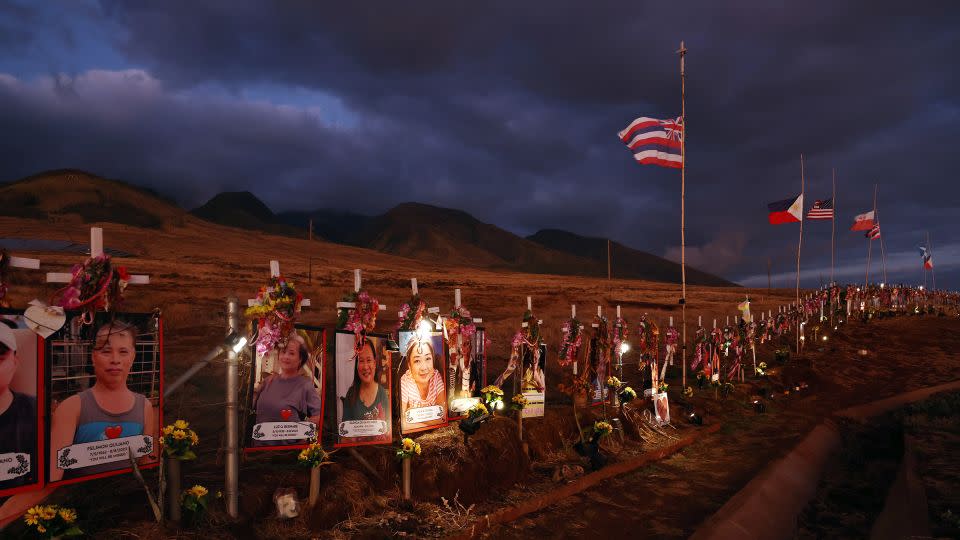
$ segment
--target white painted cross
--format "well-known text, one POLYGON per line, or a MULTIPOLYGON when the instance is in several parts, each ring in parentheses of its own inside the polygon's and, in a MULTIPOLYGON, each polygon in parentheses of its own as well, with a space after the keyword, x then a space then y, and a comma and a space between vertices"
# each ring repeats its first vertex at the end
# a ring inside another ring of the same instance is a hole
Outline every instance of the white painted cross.
MULTIPOLYGON (((90 258, 94 258, 103 255, 103 230, 99 227, 91 227, 90 231, 91 235, 90 246, 90 258)), ((61 273, 49 272, 46 278, 48 283, 70 283, 73 278, 73 273, 61 273)), ((150 284, 149 275, 130 275, 128 284, 150 284)))
MULTIPOLYGON (((270 266, 271 278, 278 277, 280 276, 280 272, 279 263, 277 260, 270 260, 270 266)), ((301 307, 310 307, 311 303, 310 299, 305 298, 301 300, 301 307)), ((253 306, 257 303, 257 299, 248 299, 248 307, 253 306)))
POLYGON ((31 269, 39 269, 40 259, 25 258, 21 257, 9 256, 9 263, 10 267, 16 268, 31 269))
MULTIPOLYGON (((601 317, 602 315, 602 308, 601 306, 597 306, 597 317, 601 317)), ((590 325, 594 328, 599 328, 599 324, 597 323, 593 323, 590 325)))
MULTIPOLYGON (((438 329, 442 328, 442 324, 440 314, 440 307, 430 307, 426 310, 428 314, 435 314, 439 317, 437 317, 436 325, 438 329)), ((418 285, 417 278, 411 278, 411 288, 412 296, 415 297, 419 295, 418 285)), ((401 310, 398 314, 398 318, 403 319, 402 311, 401 310)), ((381 309, 385 307, 386 306, 381 306, 381 309)))
MULTIPOLYGON (((361 288, 361 273, 360 269, 354 269, 354 286, 355 292, 359 292, 361 288)), ((356 308, 356 302, 337 302, 336 305, 337 308, 352 309, 356 308)), ((383 304, 379 304, 379 310, 385 310, 387 306, 383 304)))
MULTIPOLYGON (((461 289, 457 288, 459 289, 455 289, 455 308, 459 308, 461 305, 461 289)), ((483 322, 482 318, 472 318, 472 323, 479 324, 483 322)))
MULTIPOLYGON (((532 314, 532 298, 531 296, 527 296, 527 310, 531 312, 532 314)), ((520 324, 522 328, 524 328, 528 327, 528 322, 524 322, 520 324)), ((538 324, 542 324, 543 322, 542 320, 538 320, 538 324)))

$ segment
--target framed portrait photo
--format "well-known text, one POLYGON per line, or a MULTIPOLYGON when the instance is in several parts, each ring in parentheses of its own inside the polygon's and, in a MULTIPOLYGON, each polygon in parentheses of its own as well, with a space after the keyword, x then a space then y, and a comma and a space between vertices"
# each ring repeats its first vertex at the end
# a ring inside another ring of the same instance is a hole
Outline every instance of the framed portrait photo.
POLYGON ((392 440, 392 401, 391 382, 392 360, 396 351, 387 335, 377 334, 356 335, 352 332, 339 330, 335 334, 336 417, 337 425, 337 447, 380 444, 390 444, 392 440))
POLYGON ((400 332, 398 338, 401 354, 400 365, 396 367, 399 378, 399 389, 400 405, 399 409, 401 433, 405 434, 432 429, 447 424, 447 387, 443 374, 446 369, 446 349, 442 332, 400 332))
POLYGON ((120 313, 96 315, 92 322, 86 321, 81 313, 68 312, 65 326, 46 340, 46 395, 48 480, 50 484, 65 484, 130 472, 130 450, 141 468, 156 466, 159 461, 158 435, 162 421, 163 363, 162 319, 152 314, 120 313))
POLYGON ((487 384, 486 345, 485 331, 483 327, 477 327, 475 333, 465 342, 448 344, 448 359, 446 375, 447 393, 447 414, 448 420, 458 420, 466 417, 470 408, 481 401, 480 390, 487 384))
POLYGON ((280 450, 303 448, 318 438, 323 426, 326 355, 326 333, 323 328, 297 324, 291 335, 280 342, 278 348, 255 356, 251 377, 248 429, 246 435, 245 451, 280 450))
POLYGON ((42 450, 44 437, 43 422, 43 358, 44 354, 43 339, 30 329, 22 311, 0 310, 0 497, 39 488, 43 483, 45 470, 42 450))

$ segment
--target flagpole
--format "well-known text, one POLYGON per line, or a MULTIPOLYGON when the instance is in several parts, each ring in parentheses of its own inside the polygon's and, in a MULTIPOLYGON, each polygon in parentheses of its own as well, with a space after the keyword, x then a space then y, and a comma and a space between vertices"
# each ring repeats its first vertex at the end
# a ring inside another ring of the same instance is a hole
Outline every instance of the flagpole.
MULTIPOLYGON (((883 283, 887 283, 887 276, 885 264, 885 248, 884 239, 882 231, 878 231, 880 232, 881 246, 881 256, 883 279, 883 283)), ((879 225, 878 215, 875 213, 875 217, 877 225, 879 225)), ((876 213, 876 193, 875 195, 875 211, 876 213)))
MULTIPOLYGON (((872 239, 869 235, 869 230, 867 235, 868 243, 868 255, 866 272, 864 292, 866 295, 866 290, 869 285, 869 276, 870 266, 872 251, 872 239)), ((879 185, 875 184, 875 191, 873 211, 873 215, 874 227, 878 222, 876 212, 876 207, 877 189, 879 185)))
MULTIPOLYGON (((930 269, 932 280, 932 288, 935 292, 936 290, 935 271, 932 264, 930 269)), ((931 247, 929 231, 927 231, 927 244, 928 254, 931 258, 932 262, 932 247, 931 247)))
POLYGON ((832 288, 834 282, 835 250, 835 227, 837 211, 835 177, 835 167, 832 171, 832 198, 833 212, 832 225, 831 248, 831 265, 830 284, 832 288))
MULTIPOLYGON (((801 197, 800 220, 800 227, 797 257, 796 291, 796 304, 798 309, 801 307, 799 290, 800 286, 800 261, 802 245, 802 239, 804 215, 803 202, 805 188, 804 173, 804 165, 803 156, 801 153, 801 197)), ((797 338, 797 354, 800 355, 800 336, 799 327, 798 325, 797 338)))
POLYGON ((682 374, 682 387, 686 389, 686 321, 685 317, 686 299, 685 260, 685 144, 687 132, 687 124, 685 114, 685 56, 687 51, 682 40, 678 52, 680 59, 681 93, 681 117, 682 121, 681 150, 682 159, 681 166, 681 262, 682 288, 680 301, 682 314, 682 363, 683 367, 682 374))

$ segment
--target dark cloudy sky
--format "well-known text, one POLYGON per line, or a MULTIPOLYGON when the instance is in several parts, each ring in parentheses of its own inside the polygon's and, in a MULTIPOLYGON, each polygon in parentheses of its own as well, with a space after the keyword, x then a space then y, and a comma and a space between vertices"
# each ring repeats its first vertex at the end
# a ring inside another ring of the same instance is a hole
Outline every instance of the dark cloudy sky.
MULTIPOLYGON (((917 246, 930 231, 939 286, 960 288, 960 243, 955 234, 960 205, 957 173, 960 163, 960 3, 953 0, 911 2, 781 1, 695 2, 558 1, 425 2, 70 1, 0 1, 0 179, 11 180, 46 169, 72 167, 152 186, 192 208, 222 190, 251 190, 275 210, 339 207, 373 215, 408 200, 464 209, 480 219, 524 235, 549 227, 614 239, 637 248, 676 258, 679 250, 680 171, 637 165, 615 134, 637 116, 672 117, 680 114, 679 41, 687 44, 687 256, 690 263, 749 285, 766 285, 766 259, 773 260, 774 285, 791 286, 798 226, 767 226, 765 204, 800 192, 800 154, 804 154, 808 200, 829 196, 831 168, 838 170, 838 278, 862 281, 867 245, 861 234, 847 231, 854 214, 870 209, 876 182, 890 280, 923 280, 917 246)), ((812 285, 829 276, 830 223, 806 223, 803 284, 812 285)))

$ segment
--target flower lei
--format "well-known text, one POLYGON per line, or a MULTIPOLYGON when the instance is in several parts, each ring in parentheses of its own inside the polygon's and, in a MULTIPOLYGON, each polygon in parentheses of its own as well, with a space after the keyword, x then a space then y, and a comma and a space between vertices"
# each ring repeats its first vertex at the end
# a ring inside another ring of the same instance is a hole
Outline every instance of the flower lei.
POLYGON ((51 304, 68 309, 80 309, 84 311, 83 320, 87 324, 92 323, 94 313, 98 310, 111 311, 121 304, 123 299, 122 295, 129 281, 129 276, 125 267, 112 265, 110 256, 104 255, 89 258, 72 268, 72 277, 69 284, 55 293, 51 304))
POLYGON ((9 304, 4 299, 8 291, 7 278, 8 270, 10 266, 10 257, 8 251, 5 249, 0 248, 0 307, 9 307, 9 304))
POLYGON ((705 329, 701 325, 696 330, 694 339, 695 343, 695 349, 690 368, 695 371, 704 361, 704 354, 709 343, 709 339, 705 329))
POLYGON ((423 317, 427 309, 427 305, 421 298, 419 294, 412 296, 408 302, 401 305, 399 315, 399 321, 397 331, 415 331, 423 317))
POLYGON ((671 326, 667 328, 665 335, 665 357, 664 361, 669 365, 673 365, 673 362, 679 339, 679 333, 677 329, 671 326))
POLYGON ((612 340, 614 353, 619 357, 621 354, 621 344, 625 341, 629 334, 629 329, 626 320, 621 317, 617 317, 614 322, 613 336, 612 340))
POLYGON ((443 319, 444 329, 447 335, 447 341, 450 346, 456 346, 458 334, 462 338, 459 349, 460 358, 468 357, 471 349, 472 338, 476 333, 476 326, 469 311, 463 305, 453 308, 446 318, 443 319))
POLYGON ((379 310, 379 302, 365 291, 362 290, 358 292, 353 292, 343 298, 343 302, 354 302, 355 308, 338 308, 338 317, 337 328, 353 332, 357 336, 370 331, 374 330, 376 323, 376 317, 379 310))
POLYGON ((261 287, 258 291, 254 304, 245 310, 245 315, 250 318, 258 319, 258 332, 255 344, 257 354, 262 355, 274 349, 285 347, 287 338, 294 330, 294 324, 301 311, 302 295, 295 290, 293 283, 280 276, 272 276, 269 284, 261 287))
POLYGON ((582 344, 582 337, 581 324, 579 320, 575 318, 571 318, 565 322, 561 329, 562 335, 562 340, 558 359, 561 366, 566 366, 572 364, 576 359, 577 354, 582 344))

